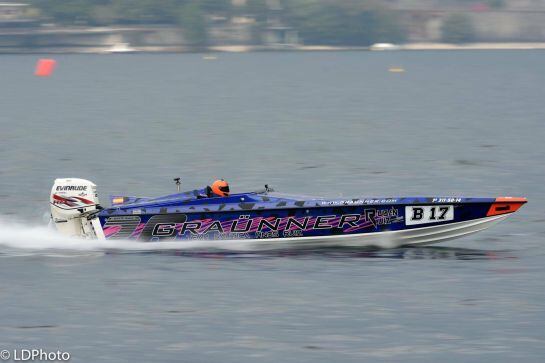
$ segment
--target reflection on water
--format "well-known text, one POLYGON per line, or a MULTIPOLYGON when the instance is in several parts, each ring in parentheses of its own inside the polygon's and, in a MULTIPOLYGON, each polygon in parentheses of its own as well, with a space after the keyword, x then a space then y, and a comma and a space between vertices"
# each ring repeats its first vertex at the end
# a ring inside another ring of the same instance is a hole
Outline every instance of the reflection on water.
POLYGON ((248 258, 275 258, 280 257, 291 258, 346 259, 432 259, 455 260, 486 260, 509 259, 517 258, 514 251, 498 250, 484 250, 464 248, 433 246, 428 246, 424 247, 411 247, 391 249, 347 248, 342 248, 296 249, 262 252, 210 251, 165 250, 155 251, 135 251, 111 250, 106 253, 113 255, 118 254, 141 254, 175 256, 183 257, 228 259, 233 258, 241 259, 248 258))

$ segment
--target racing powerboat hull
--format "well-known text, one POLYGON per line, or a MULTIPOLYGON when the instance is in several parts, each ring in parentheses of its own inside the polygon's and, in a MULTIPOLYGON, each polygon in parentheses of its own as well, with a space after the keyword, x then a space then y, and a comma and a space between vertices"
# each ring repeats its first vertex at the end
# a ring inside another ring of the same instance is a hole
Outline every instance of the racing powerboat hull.
POLYGON ((132 240, 154 242, 199 240, 213 242, 214 246, 230 247, 233 241, 243 241, 262 248, 281 248, 315 246, 342 246, 351 247, 370 246, 391 247, 430 244, 461 237, 483 230, 505 219, 527 202, 525 198, 504 197, 500 198, 465 198, 455 197, 331 199, 302 197, 283 195, 266 190, 258 192, 236 194, 220 198, 203 198, 198 191, 179 193, 158 198, 144 198, 117 196, 111 198, 112 206, 107 208, 99 207, 95 184, 79 179, 58 179, 52 191, 52 212, 53 220, 61 232, 92 238, 132 240), (86 184, 90 193, 84 195, 86 184))
MULTIPOLYGON (((386 200, 382 203, 367 199, 359 200, 341 201, 342 204, 366 203, 370 203, 356 206, 307 206, 305 201, 301 201, 302 206, 295 208, 261 208, 257 205, 249 206, 235 206, 232 211, 214 210, 208 207, 206 211, 183 213, 166 210, 163 214, 134 214, 134 209, 128 214, 123 209, 109 210, 100 213, 99 217, 106 239, 134 239, 148 241, 183 240, 265 240, 272 243, 304 246, 305 243, 345 246, 361 246, 365 245, 390 246, 429 244, 460 237, 485 229, 506 218, 524 202, 518 200, 506 202, 495 199, 489 201, 477 200, 452 202, 447 204, 433 200, 451 200, 455 198, 417 198, 410 201, 395 198, 386 200)), ((142 209, 136 213, 144 213, 142 209)))

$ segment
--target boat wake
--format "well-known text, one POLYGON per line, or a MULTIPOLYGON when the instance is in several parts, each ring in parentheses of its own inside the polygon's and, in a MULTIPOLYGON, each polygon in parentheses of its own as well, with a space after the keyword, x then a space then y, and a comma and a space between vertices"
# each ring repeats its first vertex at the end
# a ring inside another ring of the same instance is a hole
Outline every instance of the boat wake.
POLYGON ((238 251, 250 250, 254 249, 250 241, 229 241, 228 245, 224 241, 202 240, 190 240, 166 242, 142 242, 131 240, 95 240, 64 236, 60 234, 52 227, 45 225, 30 225, 26 223, 7 221, 0 218, 0 253, 6 253, 6 251, 15 249, 31 251, 52 250, 75 251, 153 251, 176 250, 211 250, 218 249, 238 251))

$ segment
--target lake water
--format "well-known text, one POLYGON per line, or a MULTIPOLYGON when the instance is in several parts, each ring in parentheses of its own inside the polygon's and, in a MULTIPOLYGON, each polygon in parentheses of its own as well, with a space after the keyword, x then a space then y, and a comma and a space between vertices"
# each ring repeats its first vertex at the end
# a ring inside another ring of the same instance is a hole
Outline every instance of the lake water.
POLYGON ((198 55, 57 55, 57 68, 52 78, 33 77, 36 56, 0 56, 0 349, 58 349, 70 352, 73 362, 438 362, 543 362, 545 358, 545 102, 545 51, 462 51, 458 52, 356 52, 221 54, 213 61, 198 55), (60 238, 44 227, 50 187, 56 177, 83 177, 95 182, 104 201, 110 193, 154 196, 176 191, 172 179, 180 175, 185 189, 201 187, 220 177, 228 179, 234 192, 259 188, 267 183, 282 192, 329 196, 408 196, 412 195, 527 196, 530 202, 506 221, 485 232, 434 247, 377 251, 323 251, 293 254, 194 254, 184 249, 136 254, 122 245, 109 246, 60 238), (404 67, 405 73, 389 73, 389 67, 404 67))

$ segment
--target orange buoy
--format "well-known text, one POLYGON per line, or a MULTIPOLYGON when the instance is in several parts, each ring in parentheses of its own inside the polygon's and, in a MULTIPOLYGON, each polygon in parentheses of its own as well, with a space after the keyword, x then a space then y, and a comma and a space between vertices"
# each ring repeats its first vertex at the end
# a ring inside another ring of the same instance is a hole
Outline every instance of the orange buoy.
POLYGON ((56 61, 53 59, 39 59, 36 65, 35 74, 36 76, 45 77, 52 75, 53 72, 56 64, 56 61))

